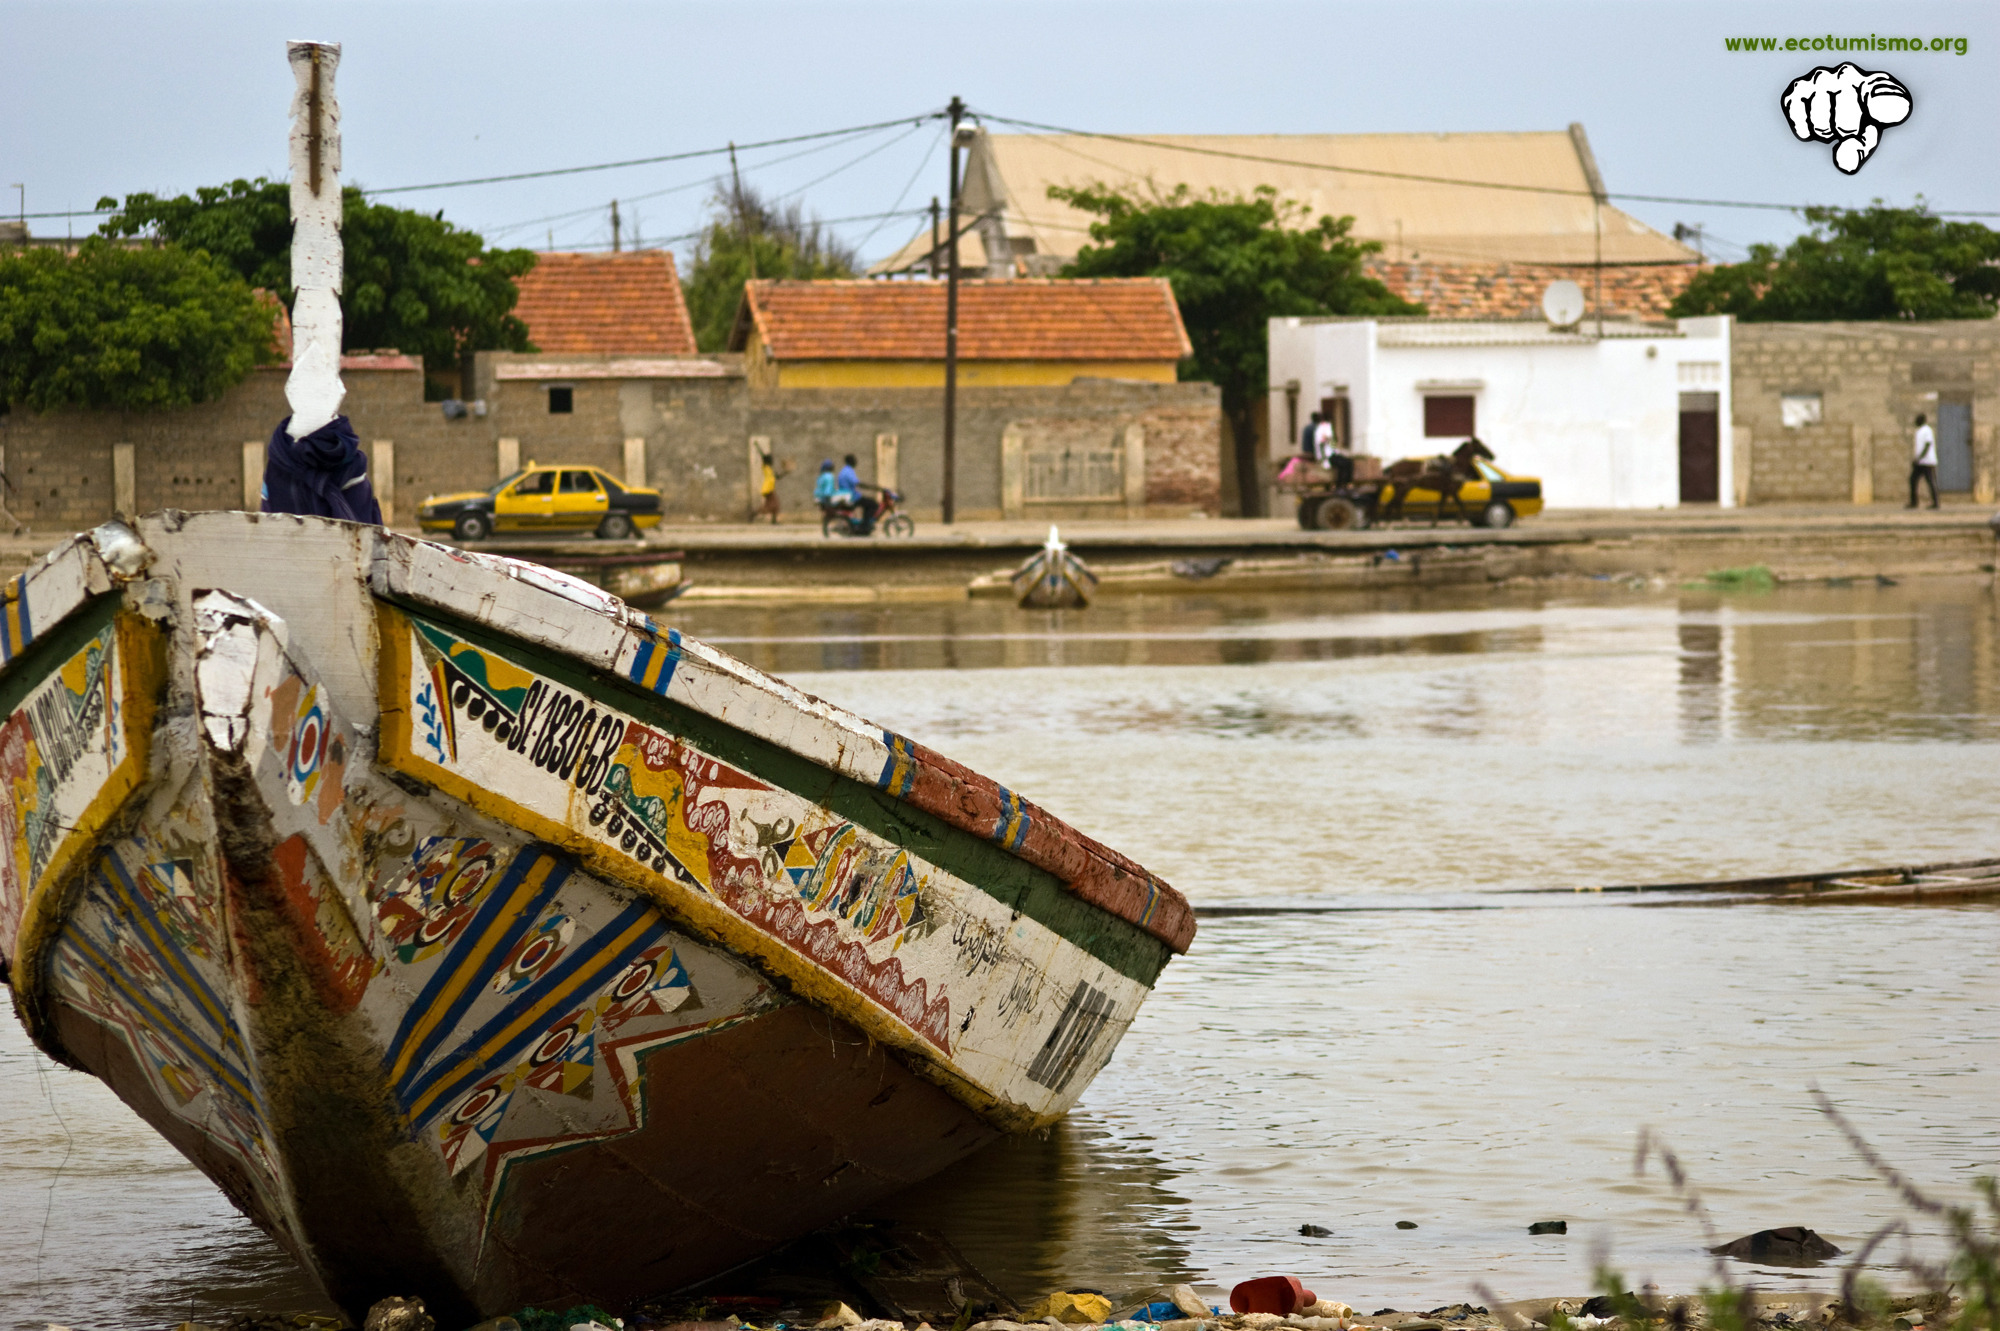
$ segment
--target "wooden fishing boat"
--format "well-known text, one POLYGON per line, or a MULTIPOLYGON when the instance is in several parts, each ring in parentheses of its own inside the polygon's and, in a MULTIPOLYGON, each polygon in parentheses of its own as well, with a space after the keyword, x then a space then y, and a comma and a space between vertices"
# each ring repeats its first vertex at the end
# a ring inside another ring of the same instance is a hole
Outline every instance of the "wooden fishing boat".
POLYGON ((1052 526, 1044 547, 1033 555, 1012 575, 1011 588, 1020 607, 1042 609, 1086 607, 1098 581, 1097 575, 1060 540, 1057 529, 1052 526))
POLYGON ((1195 932, 1189 904, 1160 879, 985 778, 680 634, 583 581, 538 566, 325 519, 239 513, 161 514, 76 537, 5 587, 0 612, 1 945, 19 1018, 43 1051, 98 1076, 315 1275, 352 1316, 385 1295, 421 1295, 444 1326, 521 1308, 638 1299, 715 1273, 927 1176, 999 1134, 1045 1126, 1066 1112, 1102 1067, 1164 965, 1195 932))

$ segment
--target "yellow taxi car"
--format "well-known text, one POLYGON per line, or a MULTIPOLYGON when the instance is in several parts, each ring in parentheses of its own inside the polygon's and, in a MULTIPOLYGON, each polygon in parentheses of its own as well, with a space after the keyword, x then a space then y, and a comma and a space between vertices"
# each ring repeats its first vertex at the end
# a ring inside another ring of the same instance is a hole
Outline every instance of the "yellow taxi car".
POLYGON ((531 463, 489 489, 426 497, 419 508, 419 527, 426 532, 449 533, 461 542, 479 541, 498 533, 570 533, 588 530, 603 539, 625 539, 662 521, 662 500, 657 488, 627 486, 597 467, 531 463))
POLYGON ((1445 504, 1440 514, 1441 493, 1418 485, 1403 496, 1399 507, 1402 517, 1424 517, 1461 516, 1477 527, 1506 528, 1518 518, 1539 514, 1543 507, 1541 480, 1505 472, 1485 458, 1470 458, 1476 477, 1462 485, 1456 503, 1445 504))

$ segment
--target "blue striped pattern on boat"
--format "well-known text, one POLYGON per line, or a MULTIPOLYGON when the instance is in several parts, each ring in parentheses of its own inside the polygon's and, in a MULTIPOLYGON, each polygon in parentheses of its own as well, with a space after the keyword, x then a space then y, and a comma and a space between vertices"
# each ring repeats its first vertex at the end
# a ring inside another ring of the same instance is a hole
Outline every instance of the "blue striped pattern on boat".
POLYGON ((585 939, 580 939, 560 962, 472 1032, 453 1044, 460 1057, 447 1059, 396 1088, 398 1096, 413 1123, 431 1119, 499 1067, 520 1061, 520 1051, 544 1039, 549 1019, 565 1015, 619 974, 644 950, 662 941, 667 933, 651 904, 636 900, 585 939))
POLYGON ((664 643, 654 636, 641 640, 627 675, 632 681, 658 694, 665 695, 682 655, 681 636, 677 629, 668 629, 664 643))
POLYGON ((541 916, 571 872, 568 860, 542 842, 522 846, 460 937, 410 1005, 385 1055, 399 1101, 406 1105, 414 1098, 410 1089, 425 1064, 483 991, 494 969, 541 916))
POLYGON ((878 788, 898 797, 907 796, 913 787, 917 771, 917 764, 911 750, 911 740, 892 732, 882 731, 882 738, 890 751, 877 781, 878 788))
POLYGON ((4 606, 0 606, 0 665, 9 662, 33 641, 34 627, 28 596, 28 574, 22 574, 8 581, 4 606))
POLYGON ((1002 812, 992 836, 994 840, 1011 850, 1018 850, 1024 842, 1033 821, 1025 807, 1025 803, 1018 794, 1003 788, 998 788, 1002 801, 1002 812))

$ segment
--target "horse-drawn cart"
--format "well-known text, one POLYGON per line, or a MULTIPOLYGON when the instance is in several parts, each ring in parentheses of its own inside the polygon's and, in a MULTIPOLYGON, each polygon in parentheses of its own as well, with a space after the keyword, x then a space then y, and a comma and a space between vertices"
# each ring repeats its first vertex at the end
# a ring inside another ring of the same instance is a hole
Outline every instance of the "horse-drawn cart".
POLYGON ((1402 460, 1383 468, 1376 458, 1356 458, 1355 474, 1343 485, 1333 469, 1305 455, 1289 459, 1277 478, 1277 490, 1297 495, 1298 524, 1306 530, 1357 530, 1384 522, 1428 517, 1433 525, 1447 517, 1479 527, 1505 528, 1519 517, 1540 513, 1543 503, 1539 479, 1510 475, 1493 464, 1493 454, 1476 440, 1469 440, 1449 455, 1402 460))

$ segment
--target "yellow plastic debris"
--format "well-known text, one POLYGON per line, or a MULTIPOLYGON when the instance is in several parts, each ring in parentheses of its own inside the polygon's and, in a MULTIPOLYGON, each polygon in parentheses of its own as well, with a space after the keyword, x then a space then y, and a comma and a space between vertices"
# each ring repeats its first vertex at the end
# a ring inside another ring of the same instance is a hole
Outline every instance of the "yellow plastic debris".
POLYGON ((1068 1325, 1094 1325, 1103 1323, 1112 1311, 1112 1305, 1109 1299, 1101 1295, 1085 1292, 1058 1291, 1047 1296, 1035 1304, 1023 1314, 1023 1321, 1033 1323, 1051 1316, 1068 1325))
POLYGON ((816 1328, 845 1328, 859 1325, 865 1320, 850 1307, 843 1302, 829 1305, 825 1310, 820 1321, 816 1323, 816 1328))

